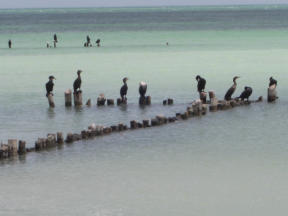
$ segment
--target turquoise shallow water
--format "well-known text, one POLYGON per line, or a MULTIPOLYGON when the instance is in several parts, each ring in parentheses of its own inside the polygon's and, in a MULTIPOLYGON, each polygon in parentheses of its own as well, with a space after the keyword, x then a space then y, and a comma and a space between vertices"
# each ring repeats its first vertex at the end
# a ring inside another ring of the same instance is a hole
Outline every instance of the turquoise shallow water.
POLYGON ((186 108, 187 104, 197 97, 195 75, 200 74, 207 79, 207 90, 215 90, 217 97, 221 98, 230 86, 234 75, 240 75, 236 96, 247 85, 253 87, 253 100, 261 95, 266 96, 268 78, 272 75, 279 81, 278 91, 280 99, 276 104, 263 103, 222 112, 212 113, 207 116, 156 128, 117 134, 71 145, 45 152, 30 154, 20 160, 0 162, 0 215, 195 215, 283 215, 287 210, 287 123, 286 118, 288 99, 286 95, 288 82, 286 74, 287 62, 287 36, 286 7, 187 8, 105 9, 44 10, 0 11, 0 71, 1 77, 0 106, 0 140, 5 141, 9 138, 25 139, 31 147, 36 139, 52 132, 78 132, 92 123, 109 125, 120 122, 128 123, 133 119, 140 120, 160 114, 171 115, 186 108), (90 97, 94 106, 78 110, 64 108, 64 90, 71 88, 78 68, 83 70, 83 92, 84 102, 90 97), (95 102, 98 95, 103 92, 107 97, 117 99, 123 76, 129 76, 128 104, 127 108, 111 107, 96 108, 95 102), (137 106, 138 94, 138 83, 143 80, 148 83, 148 94, 152 96, 152 106, 141 109, 137 106), (56 106, 54 110, 48 109, 44 85, 50 73, 57 78, 54 89, 56 106), (88 33, 94 42, 97 38, 102 38, 102 47, 83 48, 82 45, 88 33), (60 42, 57 49, 45 49, 46 41, 50 41, 56 31, 60 42), (161 102, 168 97, 174 98, 176 104, 171 107, 162 107, 161 102), (14 46, 11 50, 6 48, 8 38, 12 38, 14 46), (72 17, 77 17, 77 23, 67 21, 72 17), (11 29, 18 25, 23 27, 11 29), (138 15, 144 19, 140 21, 138 15))

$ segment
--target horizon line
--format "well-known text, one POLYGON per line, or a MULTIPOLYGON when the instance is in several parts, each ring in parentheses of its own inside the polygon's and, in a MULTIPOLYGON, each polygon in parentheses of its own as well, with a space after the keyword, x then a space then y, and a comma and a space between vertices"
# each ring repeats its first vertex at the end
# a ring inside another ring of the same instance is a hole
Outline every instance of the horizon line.
POLYGON ((222 7, 241 6, 286 6, 288 5, 288 1, 287 3, 275 4, 271 3, 259 4, 233 4, 216 4, 218 5, 212 4, 205 4, 185 5, 150 5, 128 6, 87 6, 79 7, 75 6, 67 7, 29 7, 26 8, 24 7, 10 8, 6 7, 8 8, 3 7, 2 9, 0 6, 0 10, 9 10, 38 9, 64 9, 101 9, 105 8, 109 9, 109 8, 113 9, 124 8, 151 8, 170 7, 222 7))

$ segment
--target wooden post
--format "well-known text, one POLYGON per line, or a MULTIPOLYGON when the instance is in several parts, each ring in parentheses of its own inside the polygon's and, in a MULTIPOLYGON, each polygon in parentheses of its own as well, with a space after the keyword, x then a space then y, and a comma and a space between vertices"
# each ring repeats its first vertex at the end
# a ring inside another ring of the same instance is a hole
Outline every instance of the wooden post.
POLYGON ((215 98, 215 94, 214 91, 209 91, 210 104, 209 109, 211 111, 217 111, 217 107, 218 101, 216 97, 215 98))
POLYGON ((59 144, 63 144, 64 142, 63 134, 61 132, 57 132, 57 143, 59 144))
POLYGON ((130 129, 137 129, 138 128, 138 124, 137 121, 133 120, 131 121, 130 122, 130 129))
POLYGON ((173 99, 169 98, 168 97, 167 103, 168 101, 168 105, 173 105, 174 101, 173 99))
POLYGON ((6 144, 1 144, 0 153, 0 157, 1 159, 6 158, 7 158, 9 154, 8 153, 8 145, 6 144))
POLYGON ((86 106, 90 107, 91 105, 91 99, 88 99, 87 103, 86 101, 86 106))
POLYGON ((79 91, 72 94, 74 94, 74 106, 82 106, 82 91, 79 91))
POLYGON ((56 145, 56 135, 54 134, 47 134, 46 144, 46 148, 49 148, 57 146, 56 145))
POLYGON ((17 140, 15 139, 9 139, 8 142, 8 155, 11 156, 17 155, 18 151, 18 149, 17 140))
POLYGON ((55 107, 54 98, 53 99, 53 94, 50 93, 48 96, 48 102, 50 107, 53 108, 55 107))
POLYGON ((146 96, 146 105, 151 105, 151 96, 146 96))
POLYGON ((21 140, 19 140, 18 147, 18 154, 21 155, 26 153, 26 142, 21 140))
POLYGON ((72 93, 71 89, 67 89, 69 90, 66 90, 64 94, 65 96, 65 106, 67 107, 71 107, 72 105, 72 93))
POLYGON ((268 88, 268 94, 267 98, 268 102, 273 102, 277 99, 278 99, 277 95, 276 86, 275 84, 271 86, 268 88))
POLYGON ((203 102, 201 103, 206 103, 207 93, 206 92, 202 92, 198 95, 200 95, 200 100, 203 102))
POLYGON ((149 122, 149 120, 143 120, 143 127, 145 128, 146 127, 150 127, 149 122))
POLYGON ((114 104, 114 100, 112 99, 107 99, 107 105, 109 106, 113 106, 114 104))
POLYGON ((105 98, 104 94, 100 94, 98 98, 97 99, 97 106, 104 106, 106 102, 106 98, 105 98))

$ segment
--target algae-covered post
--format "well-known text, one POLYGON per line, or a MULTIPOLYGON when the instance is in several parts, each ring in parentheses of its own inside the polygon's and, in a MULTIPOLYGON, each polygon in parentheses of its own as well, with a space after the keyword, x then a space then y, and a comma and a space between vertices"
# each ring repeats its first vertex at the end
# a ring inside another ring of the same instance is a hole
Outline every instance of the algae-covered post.
POLYGON ((69 90, 66 90, 64 94, 65 96, 65 106, 67 107, 71 107, 72 105, 72 93, 71 89, 67 89, 69 90))

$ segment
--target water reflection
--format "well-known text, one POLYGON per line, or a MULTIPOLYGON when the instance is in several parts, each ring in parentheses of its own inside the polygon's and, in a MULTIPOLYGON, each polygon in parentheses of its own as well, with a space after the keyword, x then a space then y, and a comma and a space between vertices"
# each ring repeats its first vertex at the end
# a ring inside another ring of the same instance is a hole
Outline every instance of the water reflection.
POLYGON ((56 114, 54 110, 54 108, 49 107, 47 110, 47 114, 48 118, 53 119, 54 118, 56 114))

